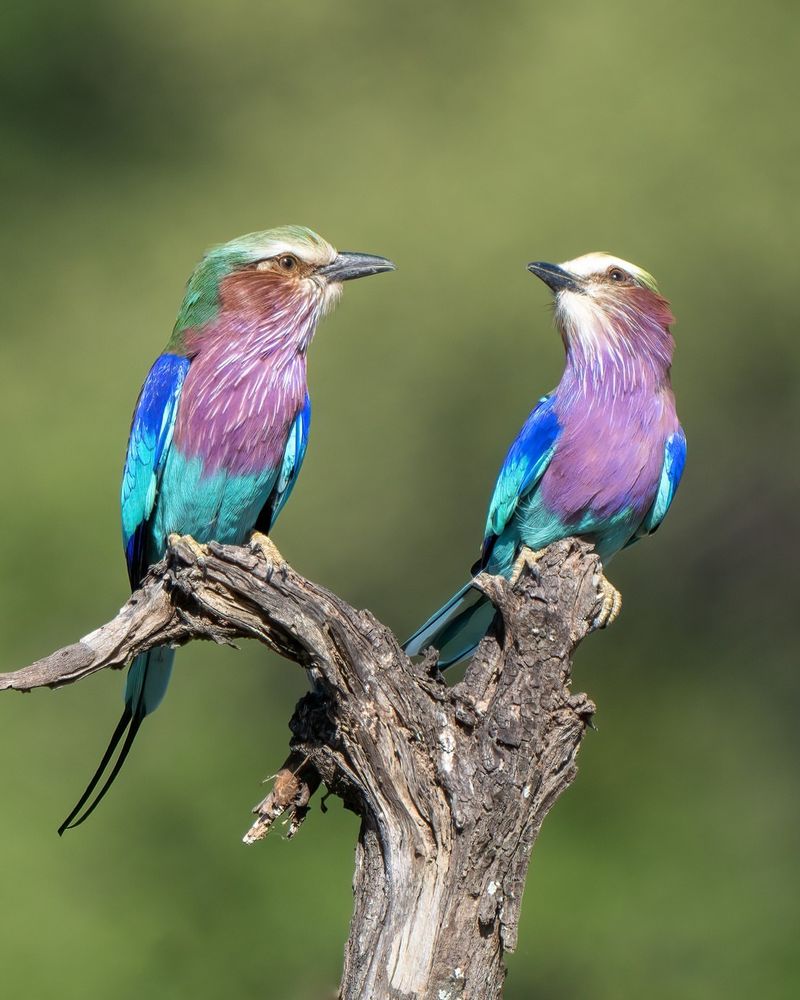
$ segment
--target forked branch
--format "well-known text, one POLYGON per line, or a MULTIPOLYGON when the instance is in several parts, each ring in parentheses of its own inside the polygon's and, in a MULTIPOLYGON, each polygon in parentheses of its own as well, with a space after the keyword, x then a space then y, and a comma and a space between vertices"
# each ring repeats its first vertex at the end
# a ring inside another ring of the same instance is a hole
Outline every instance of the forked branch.
POLYGON ((341 999, 495 1000, 503 995, 503 952, 515 948, 520 905, 531 851, 546 813, 575 777, 575 757, 594 708, 586 696, 569 693, 571 653, 590 630, 604 599, 599 560, 587 544, 571 539, 551 545, 513 587, 498 577, 481 576, 475 581, 499 609, 494 630, 480 646, 462 681, 449 686, 436 670, 434 657, 410 662, 392 633, 367 611, 358 611, 328 591, 297 574, 266 539, 245 548, 172 537, 167 554, 115 618, 80 641, 14 673, 0 674, 0 689, 27 690, 70 683, 106 667, 119 668, 149 647, 206 638, 220 643, 253 637, 309 671, 313 689, 300 702, 291 721, 291 751, 245 840, 258 841, 285 812, 295 833, 320 782, 361 817, 354 886, 355 905, 340 992, 341 999))

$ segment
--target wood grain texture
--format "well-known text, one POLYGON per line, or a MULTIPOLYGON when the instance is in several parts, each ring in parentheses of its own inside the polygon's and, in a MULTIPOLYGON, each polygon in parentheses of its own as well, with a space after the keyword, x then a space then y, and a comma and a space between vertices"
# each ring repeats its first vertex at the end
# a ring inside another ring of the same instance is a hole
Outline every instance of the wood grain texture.
POLYGON ((294 711, 290 752, 244 841, 251 843, 263 837, 283 812, 289 815, 291 835, 297 832, 321 781, 361 818, 354 881, 354 908, 340 992, 341 1000, 491 1000, 502 997, 505 972, 503 953, 515 949, 521 901, 533 845, 549 808, 575 778, 577 750, 595 708, 585 695, 569 692, 571 657, 578 643, 590 632, 603 597, 600 563, 589 544, 570 539, 551 545, 513 587, 501 578, 482 575, 475 581, 499 609, 496 623, 459 683, 450 684, 436 671, 434 655, 415 662, 405 656, 392 632, 366 611, 356 610, 324 588, 296 574, 270 543, 237 548, 172 536, 166 558, 151 569, 142 586, 111 621, 80 641, 16 672, 0 675, 0 689, 28 690, 73 682, 105 667, 120 668, 145 648, 199 639, 226 642, 253 637, 308 671, 313 686, 294 711))

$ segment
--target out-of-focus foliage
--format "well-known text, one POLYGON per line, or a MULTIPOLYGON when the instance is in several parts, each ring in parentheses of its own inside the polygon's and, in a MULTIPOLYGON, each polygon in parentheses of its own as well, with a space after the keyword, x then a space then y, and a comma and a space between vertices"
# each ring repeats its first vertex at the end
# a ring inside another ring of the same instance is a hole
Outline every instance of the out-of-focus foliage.
MULTIPOLYGON (((399 263, 398 273, 347 287, 342 306, 322 327, 310 355, 314 419, 306 467, 274 538, 294 565, 406 633, 458 586, 476 553, 489 491, 504 450, 535 399, 558 379, 562 348, 551 328, 546 293, 523 264, 606 248, 653 270, 679 317, 674 381, 690 444, 687 474, 665 528, 610 567, 626 603, 619 623, 581 648, 575 684, 597 699, 599 731, 586 739, 578 782, 547 822, 534 859, 507 997, 696 1000, 798 996, 797 596, 798 292, 797 5, 728 3, 396 4, 311 2, 291 4, 38 1, 5 10, 0 37, 2 228, 0 663, 18 666, 88 631, 112 614, 127 595, 117 516, 118 481, 130 412, 143 375, 169 335, 185 279, 205 245, 286 221, 310 225, 341 247, 387 253, 399 263)), ((347 929, 355 820, 333 802, 325 816, 316 808, 298 840, 239 845, 262 779, 280 763, 303 674, 259 649, 194 648, 182 651, 167 703, 147 724, 122 778, 89 824, 59 840, 54 831, 88 778, 120 711, 122 676, 107 674, 61 692, 0 698, 0 945, 4 996, 69 1000, 243 996, 314 1000, 332 995, 347 929)))

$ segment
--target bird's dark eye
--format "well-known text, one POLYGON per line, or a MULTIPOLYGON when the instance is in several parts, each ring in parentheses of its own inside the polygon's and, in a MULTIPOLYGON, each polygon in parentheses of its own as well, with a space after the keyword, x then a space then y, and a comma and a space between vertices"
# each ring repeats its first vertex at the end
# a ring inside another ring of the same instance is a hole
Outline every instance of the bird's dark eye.
POLYGON ((626 276, 625 272, 621 268, 611 267, 608 272, 608 277, 613 281, 617 282, 621 282, 625 280, 626 276))
POLYGON ((279 256, 278 260, 279 264, 282 269, 288 272, 296 269, 298 265, 298 260, 294 255, 288 254, 279 256))

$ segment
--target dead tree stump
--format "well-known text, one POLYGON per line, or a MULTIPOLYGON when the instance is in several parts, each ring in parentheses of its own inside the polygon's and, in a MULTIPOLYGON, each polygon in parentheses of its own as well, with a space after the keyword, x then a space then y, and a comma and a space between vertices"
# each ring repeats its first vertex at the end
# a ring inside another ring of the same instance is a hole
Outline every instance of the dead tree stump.
POLYGON ((366 611, 355 610, 332 593, 296 574, 269 542, 241 548, 172 537, 167 555, 113 620, 80 641, 14 673, 0 674, 0 689, 27 690, 70 683, 106 667, 122 667, 136 654, 155 645, 205 639, 226 643, 242 637, 255 638, 307 670, 313 684, 291 718, 291 751, 244 841, 260 840, 279 816, 289 814, 291 836, 306 816, 310 799, 321 782, 361 818, 354 879, 355 904, 340 991, 341 1000, 492 1000, 502 997, 505 972, 503 953, 514 949, 523 890, 533 845, 548 810, 576 776, 576 752, 595 708, 585 695, 569 693, 571 656, 592 627, 603 596, 600 562, 589 545, 571 538, 550 546, 513 587, 500 578, 481 575, 476 582, 498 608, 495 624, 459 683, 449 685, 436 669, 433 654, 415 663, 405 656, 392 632, 366 611))

